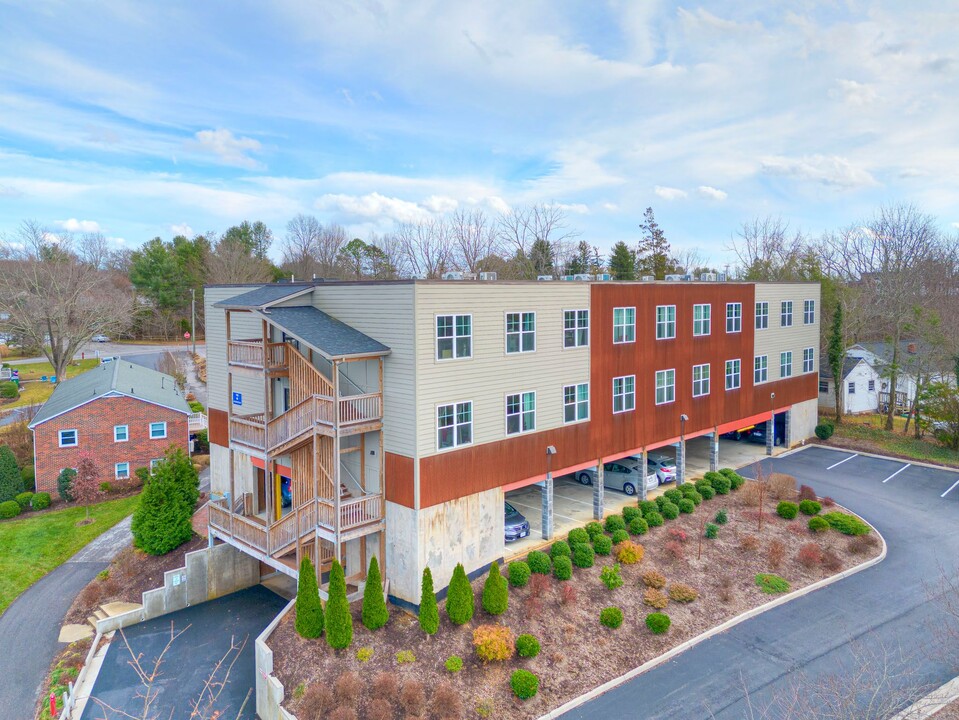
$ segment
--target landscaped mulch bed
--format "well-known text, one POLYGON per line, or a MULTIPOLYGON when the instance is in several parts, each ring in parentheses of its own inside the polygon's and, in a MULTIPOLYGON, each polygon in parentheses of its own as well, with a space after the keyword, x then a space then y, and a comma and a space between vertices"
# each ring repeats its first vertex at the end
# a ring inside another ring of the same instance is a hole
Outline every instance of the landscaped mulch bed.
POLYGON ((294 633, 294 613, 287 614, 268 643, 274 651, 275 673, 287 690, 286 708, 303 720, 312 720, 299 697, 314 682, 334 689, 338 678, 348 670, 359 675, 359 689, 343 682, 342 700, 325 709, 351 706, 361 719, 384 720, 411 716, 456 717, 490 717, 518 720, 537 717, 726 620, 777 597, 762 593, 755 583, 756 573, 776 572, 787 580, 792 591, 859 564, 881 552, 877 536, 870 547, 850 550, 850 538, 832 530, 815 535, 808 531, 804 514, 789 522, 775 515, 776 500, 765 499, 762 532, 757 529, 758 511, 744 502, 756 492, 744 489, 703 502, 692 515, 682 515, 645 535, 632 537, 646 548, 642 563, 620 567, 625 585, 611 592, 599 581, 601 567, 615 563, 613 557, 596 556, 594 568, 574 569, 573 579, 562 583, 549 575, 541 587, 510 588, 509 611, 495 619, 480 608, 484 577, 473 582, 477 610, 471 623, 461 627, 451 625, 441 606, 440 632, 428 639, 415 618, 392 606, 390 624, 373 634, 360 623, 360 602, 353 605, 354 641, 352 648, 336 653, 322 640, 304 640, 294 633), (472 648, 472 629, 489 622, 507 625, 515 634, 532 633, 542 644, 539 657, 482 665, 472 648), (668 634, 655 636, 645 627, 645 616, 655 610, 643 604, 642 572, 656 568, 671 582, 681 582, 696 588, 701 596, 689 605, 671 601, 665 611, 673 622, 668 634), (508 679, 516 668, 527 668, 540 676, 539 694, 524 703, 513 696, 508 679), (809 542, 834 553, 838 564, 829 570, 819 566, 807 568, 797 560, 798 550, 809 542), (703 520, 711 521, 722 507, 728 511, 729 523, 720 527, 718 539, 702 541, 702 556, 696 557, 703 520), (463 703, 458 713, 433 706, 436 689, 448 682, 463 703), (599 624, 600 610, 612 604, 622 609, 625 619, 620 629, 610 630, 599 624), (414 697, 416 682, 425 690, 426 709, 403 707, 404 683, 413 683, 409 696, 414 697), (390 702, 393 714, 372 718, 371 703, 378 696, 390 702), (463 671, 451 676, 443 662, 453 654, 464 658, 463 671), (785 550, 781 565, 770 559, 768 550, 779 542, 785 550), (416 662, 400 664, 395 657, 399 651, 412 651, 416 662), (355 658, 357 649, 372 648, 372 658, 364 663, 355 658), (386 673, 399 683, 400 692, 391 689, 386 673), (688 539, 676 539, 682 531, 688 539))

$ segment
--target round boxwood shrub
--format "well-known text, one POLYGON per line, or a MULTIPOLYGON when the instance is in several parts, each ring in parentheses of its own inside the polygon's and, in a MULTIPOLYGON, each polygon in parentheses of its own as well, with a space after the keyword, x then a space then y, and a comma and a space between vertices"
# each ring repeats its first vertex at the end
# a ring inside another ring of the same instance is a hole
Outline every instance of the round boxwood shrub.
POLYGON ((32 506, 32 500, 34 493, 30 492, 24 492, 16 495, 15 500, 20 506, 22 511, 32 506))
POLYGON ((642 517, 637 516, 630 521, 628 528, 628 532, 633 535, 641 535, 647 533, 649 525, 647 521, 642 517))
POLYGON ((701 486, 697 485, 696 488, 704 500, 709 500, 713 498, 716 494, 714 490, 711 485, 705 484, 701 486))
POLYGON ((571 556, 571 549, 568 543, 562 540, 555 541, 550 549, 550 555, 553 560, 560 556, 569 557, 571 556))
POLYGON ((663 496, 671 502, 677 504, 683 497, 682 491, 676 488, 672 488, 663 492, 663 496))
POLYGON ((788 501, 782 501, 778 503, 776 510, 777 514, 784 519, 789 520, 795 519, 799 511, 798 505, 796 503, 788 501))
POLYGON ((567 537, 567 542, 571 547, 579 543, 588 543, 591 541, 588 532, 583 528, 575 528, 570 530, 567 537))
POLYGON ((452 655, 445 662, 445 667, 449 672, 454 674, 462 670, 463 665, 463 661, 460 656, 452 655))
POLYGON ((688 486, 684 485, 683 487, 689 487, 690 491, 684 493, 684 498, 689 500, 693 502, 697 506, 703 502, 703 496, 692 485, 688 486))
POLYGON ((551 557, 544 552, 538 551, 531 551, 527 557, 527 563, 531 572, 534 573, 547 575, 551 572, 552 566, 551 557))
POLYGON ((668 502, 663 505, 661 512, 662 516, 667 520, 675 520, 679 515, 680 511, 678 506, 670 502, 668 502))
POLYGON ((596 537, 593 541, 593 548, 596 554, 601 555, 609 555, 613 544, 612 539, 604 534, 596 537))
POLYGON ((829 524, 833 528, 844 534, 849 535, 856 536, 868 534, 871 529, 867 524, 853 515, 837 511, 833 511, 822 516, 829 524))
POLYGON ((648 527, 658 527, 664 525, 664 517, 660 512, 656 511, 652 511, 645 515, 644 518, 647 523, 648 527))
POLYGON ((712 484, 716 478, 725 476, 721 473, 716 471, 709 471, 704 474, 702 479, 712 484))
POLYGON ((540 653, 541 647, 539 642, 536 637, 531 634, 520 634, 516 640, 516 650, 519 657, 530 658, 536 657, 540 653))
POLYGON ((49 493, 43 492, 35 493, 32 499, 32 506, 34 510, 40 510, 48 508, 51 504, 51 497, 49 493))
POLYGON ((600 617, 601 624, 607 627, 614 629, 618 628, 622 625, 623 619, 623 615, 622 610, 614 606, 610 606, 601 610, 600 617))
POLYGON ((618 530, 625 530, 626 524, 624 518, 620 515, 610 515, 605 520, 605 525, 604 525, 606 532, 614 533, 618 530))
POLYGON ((666 504, 670 502, 670 501, 665 495, 661 495, 656 498, 654 502, 656 503, 657 508, 661 513, 662 507, 666 504))
POLYGON ((553 559, 553 574, 557 579, 562 581, 569 580, 572 576, 572 562, 570 558, 566 556, 559 556, 553 559))
POLYGON ((594 548, 589 543, 579 543, 573 546, 573 554, 572 559, 576 567, 583 568, 593 567, 595 556, 594 548))
POLYGON ((745 478, 744 478, 734 470, 730 468, 722 468, 719 472, 730 480, 731 488, 733 490, 739 489, 745 482, 745 478))
POLYGON ((686 514, 693 513, 695 509, 695 505, 691 499, 684 498, 679 501, 678 506, 680 512, 686 514))
POLYGON ((597 536, 603 535, 604 532, 602 524, 596 521, 591 521, 584 527, 590 539, 590 541, 594 540, 597 536))
POLYGON ((817 437, 822 440, 828 440, 833 434, 835 429, 833 424, 824 422, 817 425, 814 430, 817 437))
POLYGON ((668 615, 664 613, 652 613, 646 616, 645 623, 648 629, 654 634, 663 634, 667 632, 671 625, 671 621, 668 615))
POLYGON ((821 510, 821 504, 817 501, 806 499, 799 502, 799 511, 805 515, 810 516, 818 515, 821 510))
POLYGON ((514 561, 509 563, 508 568, 508 579, 511 586, 516 587, 523 587, 527 585, 531 574, 530 566, 525 561, 514 561))
POLYGON ((7 399, 12 399, 18 397, 19 389, 17 384, 11 381, 6 381, 1 383, 0 384, 0 397, 7 399))
POLYGON ((12 518, 20 514, 21 508, 19 504, 14 500, 11 500, 0 503, 0 519, 7 519, 12 518))
POLYGON ((658 504, 654 501, 648 500, 640 501, 638 506, 643 516, 650 512, 658 512, 659 508, 658 504))
POLYGON ((729 478, 719 473, 713 473, 714 477, 709 481, 716 494, 722 495, 729 494, 731 487, 731 482, 729 478))
POLYGON ((638 507, 628 506, 623 508, 622 513, 623 519, 627 526, 634 518, 642 516, 638 507))
POLYGON ((539 682, 538 677, 533 673, 524 669, 520 669, 513 672, 510 679, 510 685, 515 695, 522 700, 530 699, 537 694, 539 682))
POLYGON ((612 536, 612 544, 618 544, 627 540, 628 540, 629 536, 628 532, 624 529, 619 529, 614 532, 612 536))
POLYGON ((809 518, 808 525, 808 529, 816 534, 830 530, 830 526, 828 522, 825 518, 817 516, 809 518))

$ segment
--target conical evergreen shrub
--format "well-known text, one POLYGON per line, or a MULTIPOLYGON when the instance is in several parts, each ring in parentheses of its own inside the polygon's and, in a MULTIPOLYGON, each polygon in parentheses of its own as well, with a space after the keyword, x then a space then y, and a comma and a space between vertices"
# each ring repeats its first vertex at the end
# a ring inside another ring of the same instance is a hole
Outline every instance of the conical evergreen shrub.
POLYGON ((458 563, 454 570, 448 590, 446 604, 446 612, 451 622, 458 625, 463 625, 472 619, 475 607, 475 600, 472 587, 461 563, 458 563))
POLYGON ((482 597, 482 605, 485 611, 492 615, 502 615, 508 608, 508 587, 506 579, 501 575, 498 563, 494 561, 490 569, 489 574, 485 582, 482 597))
POLYGON ((364 626, 371 631, 381 628, 386 625, 389 619, 389 614, 384 597, 382 583, 377 558, 374 554, 370 561, 364 592, 362 611, 362 621, 364 626))
POLYGON ((144 488, 140 502, 132 517, 131 528, 135 546, 152 555, 162 555, 176 548, 191 539, 193 532, 191 521, 192 507, 188 506, 171 470, 164 462, 158 466, 154 475, 144 488))
POLYGON ((310 639, 317 638, 322 634, 324 627, 324 616, 321 599, 319 595, 314 566, 308 557, 304 557, 300 565, 295 610, 295 630, 301 637, 310 639))
POLYGON ((438 631, 439 623, 439 614, 438 605, 434 591, 432 575, 429 567, 425 567, 422 574, 421 591, 421 597, 419 611, 419 623, 422 630, 429 635, 433 635, 438 631))
POLYGON ((14 454, 8 446, 4 445, 0 447, 0 502, 14 500, 17 495, 24 492, 23 479, 14 454))
POLYGON ((329 645, 335 649, 341 649, 349 647, 352 643, 353 629, 349 603, 347 595, 344 571, 338 560, 333 559, 328 590, 328 598, 326 610, 326 638, 329 645))

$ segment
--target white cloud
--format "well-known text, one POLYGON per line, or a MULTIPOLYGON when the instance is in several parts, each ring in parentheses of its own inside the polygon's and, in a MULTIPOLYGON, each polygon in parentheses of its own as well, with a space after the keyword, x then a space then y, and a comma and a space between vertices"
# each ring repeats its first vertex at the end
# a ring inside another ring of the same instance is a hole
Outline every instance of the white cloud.
POLYGON ((79 220, 75 218, 71 218, 67 220, 56 221, 55 225, 68 232, 99 233, 101 229, 98 222, 91 220, 79 220))
POLYGON ((951 225, 951 227, 958 229, 959 229, 959 222, 952 222, 951 225))
POLYGON ((548 203, 546 207, 556 208, 568 214, 575 214, 584 215, 589 214, 590 211, 588 206, 582 203, 548 203))
POLYGON ((262 148, 261 143, 254 139, 246 137, 236 137, 230 130, 221 128, 214 130, 206 130, 198 131, 195 136, 195 145, 201 149, 217 156, 225 164, 250 169, 255 169, 262 167, 260 163, 246 154, 252 152, 260 152, 262 148))
POLYGON ((703 197, 721 202, 727 199, 728 195, 725 191, 709 186, 702 185, 697 188, 697 192, 703 197))
POLYGON ((837 79, 838 90, 834 90, 830 91, 831 96, 841 98, 849 105, 856 108, 864 107, 873 103, 878 99, 878 93, 874 86, 847 79, 837 79))
POLYGON ((483 203, 493 211, 497 213, 504 214, 510 212, 512 208, 509 203, 499 196, 489 196, 483 199, 483 203))
POLYGON ((619 206, 615 203, 611 202, 603 202, 600 207, 605 210, 611 212, 615 212, 619 210, 619 206))
POLYGON ((672 201, 687 198, 687 193, 681 189, 657 185, 654 190, 655 194, 663 200, 672 201))
POLYGON ((767 174, 785 176, 820 183, 824 185, 849 188, 871 186, 878 184, 868 171, 854 166, 845 158, 837 156, 828 156, 816 154, 799 158, 780 156, 765 157, 761 161, 762 170, 767 174))
POLYGON ((389 219, 400 223, 425 221, 430 219, 430 213, 416 203, 393 197, 388 197, 375 192, 360 196, 341 194, 325 194, 315 202, 316 208, 354 219, 389 219))
POLYGON ((422 202, 422 206, 434 213, 441 214, 453 211, 458 207, 458 201, 452 197, 444 196, 434 195, 427 198, 422 202))
POLYGON ((193 229, 188 223, 172 224, 170 227, 171 232, 176 236, 181 235, 189 238, 194 235, 193 229))

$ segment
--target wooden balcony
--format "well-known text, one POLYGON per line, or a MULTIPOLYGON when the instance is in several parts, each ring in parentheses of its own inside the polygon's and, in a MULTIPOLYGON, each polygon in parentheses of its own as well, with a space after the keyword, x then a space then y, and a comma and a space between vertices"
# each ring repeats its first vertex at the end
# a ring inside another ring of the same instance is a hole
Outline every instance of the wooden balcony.
POLYGON ((229 426, 231 443, 236 443, 257 451, 264 451, 266 443, 266 427, 263 413, 248 415, 234 415, 230 417, 229 426))
POLYGON ((237 340, 228 342, 228 362, 230 366, 269 371, 287 369, 286 343, 264 343, 260 340, 237 340))

